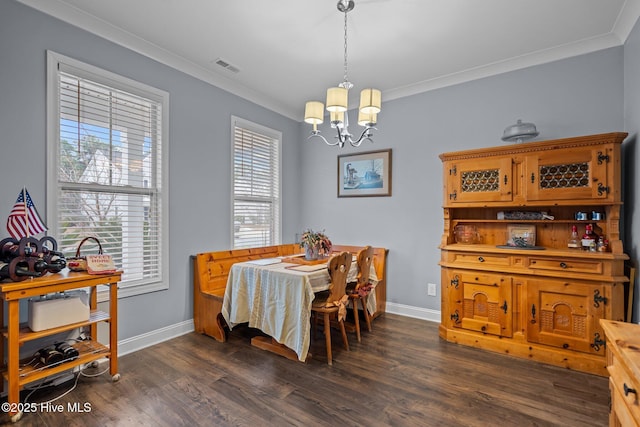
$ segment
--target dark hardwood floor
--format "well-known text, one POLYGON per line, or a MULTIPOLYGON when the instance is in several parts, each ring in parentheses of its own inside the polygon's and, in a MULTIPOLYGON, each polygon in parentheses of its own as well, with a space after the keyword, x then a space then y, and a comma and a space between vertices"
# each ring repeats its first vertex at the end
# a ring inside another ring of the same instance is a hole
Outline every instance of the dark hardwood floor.
MULTIPOLYGON (((45 412, 26 413, 16 426, 120 426, 138 425, 159 426, 282 426, 286 425, 323 426, 347 425, 356 426, 606 426, 608 421, 608 379, 444 342, 437 337, 438 324, 389 314, 375 320, 373 333, 363 332, 362 344, 357 343, 354 334, 349 334, 351 352, 344 351, 338 331, 334 336, 334 366, 327 366, 322 334, 311 344, 313 358, 305 365, 250 346, 249 340, 254 331, 244 328, 234 330, 225 344, 199 334, 191 333, 120 358, 121 381, 111 384, 109 374, 94 378, 80 377, 76 390, 53 403, 65 405, 62 413, 45 412), (90 404, 90 412, 74 413, 66 409, 68 403, 90 404)), ((40 390, 29 398, 29 402, 43 402, 70 388, 68 383, 53 390, 40 390)))

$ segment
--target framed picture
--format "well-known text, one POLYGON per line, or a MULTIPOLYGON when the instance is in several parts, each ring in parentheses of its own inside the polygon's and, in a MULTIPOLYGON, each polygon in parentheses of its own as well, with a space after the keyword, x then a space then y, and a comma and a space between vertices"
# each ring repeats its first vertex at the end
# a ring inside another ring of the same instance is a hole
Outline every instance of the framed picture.
POLYGON ((509 239, 508 240, 507 245, 511 246, 522 247, 536 247, 536 225, 520 224, 513 224, 507 226, 508 235, 509 239))
POLYGON ((352 154, 338 155, 338 197, 391 196, 391 160, 392 158, 391 149, 367 152, 352 154))

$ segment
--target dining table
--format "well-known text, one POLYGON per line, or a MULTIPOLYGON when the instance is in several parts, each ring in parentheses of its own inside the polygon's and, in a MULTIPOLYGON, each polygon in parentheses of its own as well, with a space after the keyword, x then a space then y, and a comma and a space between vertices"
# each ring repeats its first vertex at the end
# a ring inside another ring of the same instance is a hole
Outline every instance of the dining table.
MULTIPOLYGON (((307 360, 310 343, 310 330, 311 308, 315 294, 329 288, 330 278, 327 267, 328 258, 324 261, 309 263, 294 257, 265 258, 236 263, 231 266, 223 301, 222 314, 230 329, 240 324, 248 323, 249 327, 258 329, 268 336, 257 336, 251 339, 252 345, 303 362, 307 360)), ((354 256, 348 275, 347 282, 357 281, 358 267, 354 256)), ((375 311, 375 292, 371 292, 367 302, 367 309, 371 314, 375 311)), ((372 264, 370 272, 370 283, 375 287, 377 278, 372 264)))

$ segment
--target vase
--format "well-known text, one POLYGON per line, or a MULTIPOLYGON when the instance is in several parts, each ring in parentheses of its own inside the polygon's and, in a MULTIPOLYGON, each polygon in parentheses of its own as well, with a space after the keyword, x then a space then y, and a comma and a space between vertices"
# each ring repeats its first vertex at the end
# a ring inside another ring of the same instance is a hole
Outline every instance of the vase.
POLYGON ((319 256, 319 248, 316 246, 305 246, 305 259, 308 260, 317 260, 319 256))

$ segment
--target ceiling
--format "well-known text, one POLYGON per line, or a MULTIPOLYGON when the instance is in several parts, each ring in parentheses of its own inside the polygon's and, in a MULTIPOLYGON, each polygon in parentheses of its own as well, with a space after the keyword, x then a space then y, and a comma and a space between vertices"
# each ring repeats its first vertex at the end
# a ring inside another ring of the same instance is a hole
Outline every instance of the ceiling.
MULTIPOLYGON (((305 100, 324 100, 326 88, 341 82, 344 74, 344 14, 338 11, 334 0, 17 0, 25 4, 171 66, 301 122, 305 100), (234 73, 215 64, 219 57, 240 71, 234 73)), ((640 0, 355 0, 355 9, 348 13, 348 77, 355 86, 350 100, 356 101, 359 90, 367 86, 382 89, 384 101, 487 76, 623 44, 640 14, 640 0)))

